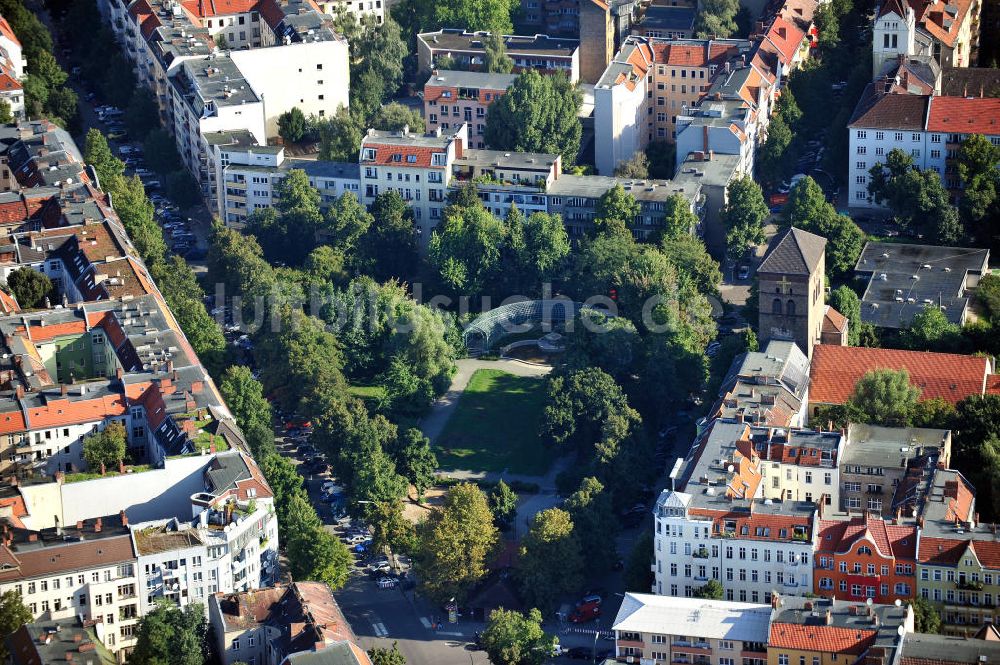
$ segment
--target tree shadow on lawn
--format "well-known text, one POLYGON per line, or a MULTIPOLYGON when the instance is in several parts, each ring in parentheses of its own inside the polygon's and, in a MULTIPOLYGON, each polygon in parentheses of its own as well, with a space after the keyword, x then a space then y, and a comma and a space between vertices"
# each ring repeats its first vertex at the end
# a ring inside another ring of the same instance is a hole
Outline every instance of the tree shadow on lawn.
POLYGON ((539 437, 542 413, 545 405, 545 382, 543 378, 517 376, 498 370, 478 370, 470 381, 435 448, 441 469, 500 472, 506 470, 512 473, 543 476, 553 459, 552 451, 539 437))

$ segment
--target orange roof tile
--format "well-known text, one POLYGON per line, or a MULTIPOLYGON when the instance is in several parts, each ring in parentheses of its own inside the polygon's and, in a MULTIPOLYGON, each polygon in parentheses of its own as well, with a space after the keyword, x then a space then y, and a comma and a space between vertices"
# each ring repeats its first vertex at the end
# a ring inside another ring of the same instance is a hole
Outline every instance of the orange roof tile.
POLYGON ((908 370, 912 385, 921 388, 921 399, 941 398, 954 404, 969 396, 983 394, 990 361, 984 357, 878 348, 846 347, 821 344, 814 347, 810 373, 811 383, 809 397, 810 402, 824 404, 844 404, 850 396, 855 385, 868 371, 876 369, 908 370))
POLYGON ((6 19, 0 16, 0 35, 12 41, 20 46, 21 44, 9 23, 6 19))
POLYGON ((816 625, 806 625, 783 623, 771 623, 768 644, 772 647, 829 653, 859 655, 874 643, 877 633, 873 630, 861 630, 834 626, 816 625))
POLYGON ((821 520, 819 527, 819 543, 816 551, 837 554, 844 554, 851 550, 858 541, 865 540, 872 543, 882 556, 906 559, 914 559, 916 554, 916 526, 889 525, 882 518, 867 514, 862 517, 856 517, 849 520, 821 520))
POLYGON ((72 424, 101 421, 106 418, 124 415, 126 410, 123 400, 118 396, 102 396, 94 399, 72 401, 68 399, 51 399, 45 407, 34 407, 28 409, 28 418, 33 429, 56 427, 72 424))
POLYGON ((826 306, 824 315, 823 328, 824 332, 843 332, 846 328, 848 324, 847 318, 837 310, 830 306, 826 306))
POLYGON ((936 132, 969 134, 1000 135, 1000 98, 958 97, 931 97, 927 123, 927 131, 936 132))

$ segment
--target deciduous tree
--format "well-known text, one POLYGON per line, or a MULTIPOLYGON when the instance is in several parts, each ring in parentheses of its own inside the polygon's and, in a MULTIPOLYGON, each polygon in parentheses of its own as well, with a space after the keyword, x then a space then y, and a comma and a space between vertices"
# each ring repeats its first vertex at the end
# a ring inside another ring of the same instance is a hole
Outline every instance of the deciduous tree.
POLYGON ((302 111, 297 107, 293 107, 278 116, 278 133, 285 143, 296 143, 302 140, 306 132, 306 119, 302 111))
POLYGON ((32 309, 44 307, 46 297, 54 298, 55 293, 51 279, 44 274, 26 266, 22 266, 11 272, 7 278, 7 286, 21 307, 25 309, 32 309))
MULTIPOLYGON (((0 634, 8 636, 23 625, 32 621, 34 616, 24 604, 21 595, 13 589, 0 593, 0 634)), ((0 660, 5 662, 9 655, 5 640, 0 642, 0 660)))
POLYGON ((574 164, 580 148, 582 129, 578 113, 582 100, 581 91, 563 75, 543 75, 532 69, 521 74, 504 95, 490 105, 485 126, 485 140, 490 147, 497 150, 560 154, 565 168, 574 164))
POLYGON ((475 484, 465 483, 451 487, 440 510, 435 511, 423 522, 418 525, 418 548, 415 560, 415 569, 423 591, 434 601, 443 602, 453 598, 459 603, 464 600, 469 589, 486 575, 488 563, 495 551, 498 540, 498 533, 485 495, 475 484))
POLYGON ((763 193, 759 185, 747 175, 731 182, 727 189, 728 201, 722 213, 722 217, 727 229, 727 252, 731 261, 738 261, 751 247, 764 243, 764 221, 769 217, 769 210, 764 200, 763 193))
POLYGON ((557 641, 555 637, 545 634, 542 628, 542 616, 538 609, 532 609, 525 615, 513 610, 499 608, 491 613, 486 627, 482 634, 482 643, 493 665, 541 665, 549 660, 557 641))
POLYGON ((551 508, 537 513, 532 519, 528 532, 522 540, 515 574, 521 594, 533 606, 551 610, 562 595, 577 590, 582 583, 584 562, 580 541, 569 513, 559 508, 551 508))
POLYGON ((905 369, 897 371, 888 369, 876 369, 868 372, 858 381, 847 403, 848 409, 857 416, 859 422, 896 427, 904 427, 909 425, 912 419, 915 406, 920 396, 920 389, 911 384, 909 372, 905 369))
POLYGON ((501 529, 505 530, 509 528, 516 516, 518 497, 508 484, 501 479, 490 493, 489 498, 490 507, 493 513, 496 525, 501 529))
POLYGON ((104 430, 84 438, 83 443, 83 458, 91 472, 99 471, 102 465, 109 470, 125 459, 127 442, 125 428, 120 422, 114 422, 106 426, 104 430))

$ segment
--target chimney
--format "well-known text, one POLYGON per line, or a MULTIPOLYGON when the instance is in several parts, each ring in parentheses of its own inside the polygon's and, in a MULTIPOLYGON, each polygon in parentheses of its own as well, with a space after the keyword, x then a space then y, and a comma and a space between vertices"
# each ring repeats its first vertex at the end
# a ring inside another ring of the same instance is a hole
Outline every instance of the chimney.
POLYGON ((68 386, 64 383, 60 385, 60 392, 62 396, 66 396, 68 393, 68 386))
POLYGON ((73 637, 73 641, 77 643, 81 642, 82 636, 80 633, 75 633, 73 637))
POLYGON ((804 610, 806 611, 810 611, 810 613, 813 609, 814 605, 812 601, 806 601, 804 604, 804 610))
POLYGON ((28 534, 28 541, 31 542, 37 542, 38 538, 38 534, 34 532, 28 534))
POLYGON ((22 385, 18 385, 16 388, 15 393, 17 399, 23 399, 24 395, 24 389, 22 385))
POLYGON ((95 519, 94 526, 94 532, 99 534, 102 530, 102 518, 99 517, 95 519))
POLYGON ((120 381, 123 379, 123 374, 124 376, 123 370, 121 367, 117 367, 115 373, 116 379, 120 381))
POLYGON ((64 473, 61 471, 57 471, 54 473, 54 477, 57 483, 62 484, 64 480, 64 473))
POLYGON ((825 617, 825 622, 827 626, 832 625, 833 621, 832 609, 827 609, 825 617))
POLYGON ((780 599, 778 593, 773 593, 771 599, 771 605, 772 609, 777 609, 780 604, 780 599))
POLYGON ((76 527, 78 530, 82 530, 84 524, 82 520, 78 520, 76 523, 76 527))
POLYGON ((712 161, 714 158, 714 151, 713 149, 709 149, 706 154, 706 161, 712 161))
POLYGON ((745 417, 743 413, 741 412, 736 415, 736 419, 737 423, 744 423, 745 421, 745 417))
POLYGON ((168 359, 166 363, 166 371, 168 374, 173 372, 174 368, 173 360, 172 359, 168 359))

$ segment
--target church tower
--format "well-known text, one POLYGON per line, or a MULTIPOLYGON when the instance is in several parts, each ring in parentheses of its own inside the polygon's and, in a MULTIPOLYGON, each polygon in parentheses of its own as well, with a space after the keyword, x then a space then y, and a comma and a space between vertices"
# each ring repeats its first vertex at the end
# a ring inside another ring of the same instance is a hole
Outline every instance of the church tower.
POLYGON ((811 358, 812 348, 821 338, 825 311, 824 294, 825 253, 826 238, 792 227, 781 232, 773 239, 766 254, 757 271, 759 286, 759 335, 762 349, 768 340, 794 340, 806 356, 811 358))
POLYGON ((873 27, 873 78, 876 79, 884 75, 891 65, 898 61, 899 56, 911 56, 915 54, 916 20, 914 11, 906 0, 883 0, 873 27))

